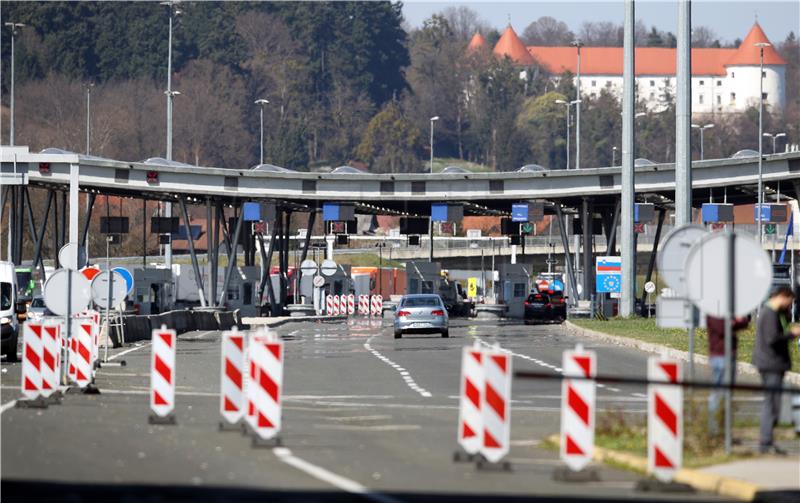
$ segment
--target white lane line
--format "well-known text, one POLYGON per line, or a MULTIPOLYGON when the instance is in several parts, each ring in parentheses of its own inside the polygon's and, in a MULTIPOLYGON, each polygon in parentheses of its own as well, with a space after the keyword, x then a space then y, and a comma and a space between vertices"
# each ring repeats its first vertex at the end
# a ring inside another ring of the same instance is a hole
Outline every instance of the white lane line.
POLYGON ((14 407, 16 404, 16 400, 12 400, 0 406, 0 415, 7 410, 14 407))
POLYGON ((120 357, 148 346, 152 343, 151 342, 147 342, 142 344, 141 344, 129 349, 122 351, 119 353, 115 354, 108 358, 109 361, 113 360, 120 357))
POLYGON ((314 428, 322 430, 339 431, 362 431, 366 432, 373 431, 381 432, 398 431, 413 431, 422 429, 420 425, 393 424, 383 425, 356 425, 336 424, 332 425, 328 424, 314 424, 314 428))
POLYGON ((401 376, 408 387, 422 396, 428 398, 434 396, 430 392, 418 385, 408 371, 404 368, 391 360, 378 351, 372 348, 370 343, 373 338, 380 334, 376 334, 367 339, 367 340, 363 345, 363 347, 377 358, 396 370, 401 376))
POLYGON ((180 339, 193 341, 202 339, 207 336, 211 334, 217 332, 213 330, 208 330, 210 331, 205 331, 193 336, 187 337, 184 336, 180 337, 180 339))
POLYGON ((283 447, 274 447, 273 452, 279 460, 299 470, 316 479, 331 485, 343 491, 353 494, 361 495, 369 499, 383 503, 397 503, 395 499, 385 495, 371 491, 366 487, 355 481, 341 476, 326 469, 297 457, 293 455, 290 449, 283 447))

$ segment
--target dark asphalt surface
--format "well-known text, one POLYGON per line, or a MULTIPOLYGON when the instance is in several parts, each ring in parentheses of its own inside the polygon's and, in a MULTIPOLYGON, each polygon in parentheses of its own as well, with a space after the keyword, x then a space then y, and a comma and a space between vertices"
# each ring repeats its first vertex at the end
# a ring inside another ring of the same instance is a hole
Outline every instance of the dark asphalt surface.
MULTIPOLYGON (((346 323, 291 323, 276 329, 286 343, 283 448, 255 447, 238 432, 219 432, 220 333, 198 332, 180 335, 177 353, 176 426, 148 425, 149 344, 141 344, 112 351, 116 361, 126 360, 127 366, 105 366, 96 374, 100 395, 67 394, 62 403, 44 410, 15 408, 9 403, 19 396, 19 364, 2 363, 2 496, 5 501, 42 499, 88 501, 124 499, 130 501, 353 501, 356 497, 382 501, 495 501, 516 498, 618 500, 624 499, 717 500, 714 496, 638 493, 633 488, 640 476, 600 465, 601 482, 567 483, 552 481, 552 472, 560 463, 556 452, 537 446, 542 439, 558 431, 559 381, 513 381, 511 471, 479 470, 472 464, 454 462, 461 347, 478 340, 513 351, 515 370, 558 371, 562 351, 579 342, 556 326, 493 325, 454 320, 449 339, 423 335, 394 340, 389 325, 380 327, 356 320, 346 323)), ((647 353, 582 340, 586 348, 598 351, 598 373, 644 376, 647 353)), ((644 388, 606 386, 598 390, 599 410, 619 409, 632 414, 645 414, 644 388)))

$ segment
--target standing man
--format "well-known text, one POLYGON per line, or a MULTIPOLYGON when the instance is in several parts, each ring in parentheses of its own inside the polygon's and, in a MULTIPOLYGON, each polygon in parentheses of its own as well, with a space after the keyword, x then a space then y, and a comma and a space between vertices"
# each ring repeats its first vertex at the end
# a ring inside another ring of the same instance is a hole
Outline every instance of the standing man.
MULTIPOLYGON (((709 363, 712 373, 712 381, 715 386, 723 385, 725 370, 725 323, 723 318, 708 316, 706 321, 709 347, 709 363)), ((709 395, 709 430, 712 435, 719 434, 720 419, 718 415, 719 408, 723 393, 719 388, 714 388, 709 395)), ((732 354, 731 367, 733 371, 731 384, 735 384, 738 340, 737 332, 748 327, 751 317, 735 317, 732 326, 732 354)))
MULTIPOLYGON (((800 337, 800 326, 789 326, 789 312, 795 297, 793 290, 787 287, 778 287, 773 291, 761 312, 758 320, 753 362, 758 369, 761 376, 763 386, 774 388, 781 387, 784 373, 791 368, 789 345, 793 338, 800 337)), ((781 392, 765 390, 760 423, 760 437, 759 450, 762 454, 769 453, 783 455, 787 453, 773 444, 773 430, 777 423, 780 411, 781 392)))

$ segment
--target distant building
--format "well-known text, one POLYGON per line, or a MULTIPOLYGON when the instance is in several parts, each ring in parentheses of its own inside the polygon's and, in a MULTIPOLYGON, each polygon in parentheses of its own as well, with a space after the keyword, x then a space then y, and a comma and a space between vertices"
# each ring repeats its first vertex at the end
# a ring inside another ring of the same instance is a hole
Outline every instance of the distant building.
MULTIPOLYGON (((717 113, 740 112, 758 103, 759 48, 755 44, 770 41, 756 22, 738 48, 692 48, 692 109, 694 113, 717 113)), ((638 87, 637 98, 645 101, 648 108, 657 109, 663 106, 668 95, 675 96, 676 48, 639 47, 635 49, 636 58, 635 73, 638 87)), ((538 65, 548 72, 555 81, 566 71, 577 74, 576 47, 525 46, 513 29, 509 25, 491 52, 497 57, 506 57, 525 69, 538 65)), ((622 91, 623 47, 581 47, 581 94, 587 97, 596 97, 603 88, 621 98, 622 91)), ((786 63, 773 46, 764 48, 764 69, 763 98, 766 105, 777 111, 783 111, 785 104, 785 75, 786 63)), ((486 40, 476 33, 466 50, 473 52, 486 47, 486 40)))

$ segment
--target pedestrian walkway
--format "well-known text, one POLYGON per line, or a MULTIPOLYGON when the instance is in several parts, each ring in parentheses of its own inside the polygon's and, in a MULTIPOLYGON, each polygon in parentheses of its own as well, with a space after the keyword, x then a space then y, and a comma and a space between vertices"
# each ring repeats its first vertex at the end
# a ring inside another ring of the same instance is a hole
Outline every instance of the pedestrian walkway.
POLYGON ((715 465, 697 470, 709 474, 732 478, 757 485, 761 489, 770 491, 779 490, 800 490, 800 456, 779 457, 775 456, 765 456, 715 465))

